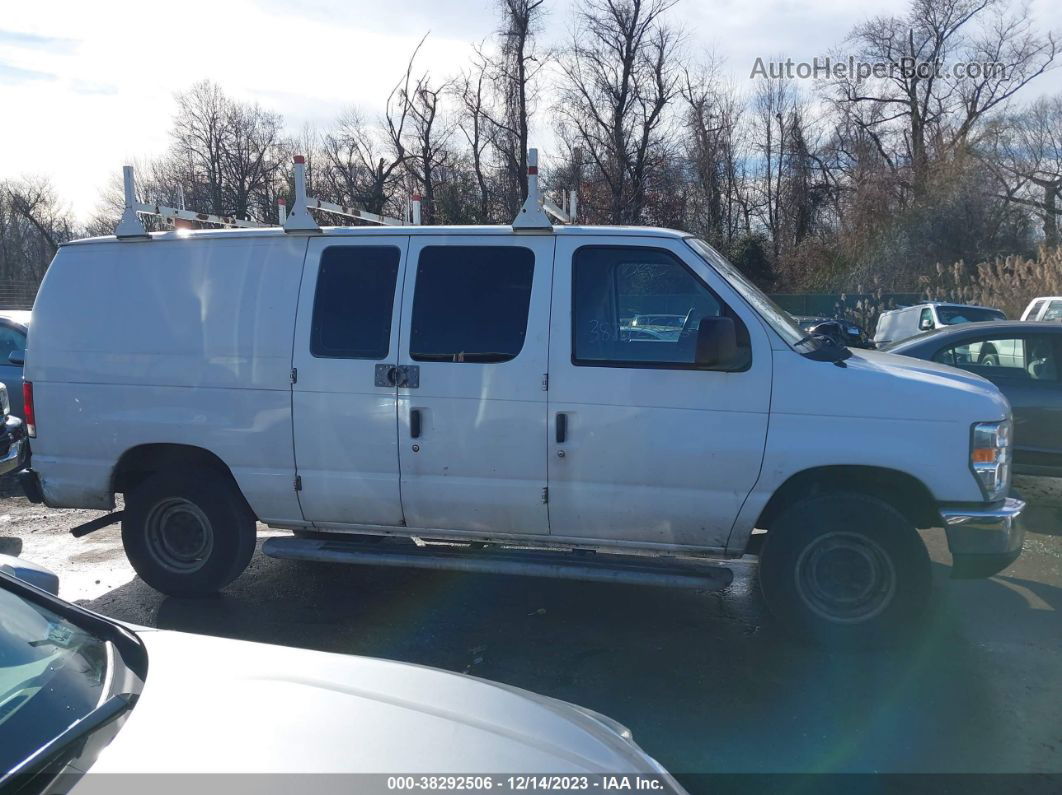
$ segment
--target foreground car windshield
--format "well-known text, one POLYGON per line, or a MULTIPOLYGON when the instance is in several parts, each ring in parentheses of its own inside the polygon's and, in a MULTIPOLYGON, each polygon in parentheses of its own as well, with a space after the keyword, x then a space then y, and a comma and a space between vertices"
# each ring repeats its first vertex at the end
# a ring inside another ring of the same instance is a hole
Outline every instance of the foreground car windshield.
POLYGON ((686 238, 687 243, 704 259, 720 273, 730 284, 787 343, 794 346, 804 340, 806 335, 793 321, 791 316, 783 310, 742 274, 717 251, 704 241, 694 238, 686 238))
POLYGON ((0 775, 9 771, 73 724, 97 708, 107 696, 108 642, 92 635, 47 609, 24 599, 16 594, 0 588, 0 775))

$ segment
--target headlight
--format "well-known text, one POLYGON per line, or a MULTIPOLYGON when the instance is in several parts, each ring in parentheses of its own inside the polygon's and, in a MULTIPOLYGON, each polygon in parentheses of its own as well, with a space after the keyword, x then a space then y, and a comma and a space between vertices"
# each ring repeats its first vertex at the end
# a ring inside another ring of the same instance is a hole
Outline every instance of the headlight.
POLYGON ((1011 471, 1011 422, 1007 420, 1000 422, 975 424, 972 431, 970 455, 971 467, 988 501, 995 501, 1006 496, 1009 490, 1011 471))

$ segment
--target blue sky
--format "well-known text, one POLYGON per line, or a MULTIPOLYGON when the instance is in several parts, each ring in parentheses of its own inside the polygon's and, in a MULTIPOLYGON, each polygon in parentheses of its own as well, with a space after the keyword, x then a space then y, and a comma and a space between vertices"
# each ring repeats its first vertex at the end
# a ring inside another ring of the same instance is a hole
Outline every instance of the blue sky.
MULTIPOLYGON (((490 0, 405 0, 401 3, 360 0, 320 0, 310 3, 287 0, 186 0, 179 4, 121 0, 39 0, 29 3, 0 0, 0 103, 9 121, 0 126, 0 178, 28 174, 48 174, 83 220, 97 204, 100 188, 129 160, 157 155, 165 149, 174 93, 203 78, 215 79, 231 94, 283 113, 294 132, 306 125, 323 126, 353 104, 369 115, 377 113, 418 39, 430 30, 420 63, 440 76, 457 73, 467 65, 473 44, 489 37, 497 23, 490 0)), ((907 3, 840 0, 680 0, 670 18, 686 35, 686 48, 694 58, 716 54, 739 87, 746 84, 755 58, 790 57, 798 61, 828 54, 857 22, 873 14, 901 13, 907 3)), ((572 0, 546 0, 549 11, 542 44, 560 44, 568 38, 572 19, 572 0)), ((1062 30, 1062 4, 1056 0, 1033 0, 1030 13, 1040 29, 1062 30)), ((1062 69, 1034 84, 1031 94, 1062 91, 1062 69)), ((548 141, 548 132, 540 129, 538 138, 548 141)))

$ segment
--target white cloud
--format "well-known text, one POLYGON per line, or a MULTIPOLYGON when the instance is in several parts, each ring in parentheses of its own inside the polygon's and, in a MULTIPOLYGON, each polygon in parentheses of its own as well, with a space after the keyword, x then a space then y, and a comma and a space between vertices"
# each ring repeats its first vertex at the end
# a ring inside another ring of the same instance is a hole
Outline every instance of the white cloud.
MULTIPOLYGON (((174 107, 172 94, 203 78, 215 79, 234 97, 257 102, 284 114, 294 128, 306 122, 325 123, 353 103, 371 112, 379 109, 391 84, 398 79, 423 30, 405 32, 363 28, 353 18, 337 24, 245 0, 182 3, 108 2, 108 13, 100 13, 100 4, 53 1, 6 8, 0 27, 21 35, 0 37, 0 66, 10 66, 12 79, 5 81, 0 67, 0 103, 17 123, 0 125, 0 176, 35 173, 49 174, 82 218, 92 213, 100 190, 125 161, 160 154, 168 145, 167 130, 174 107), (58 47, 42 43, 43 37, 67 41, 58 47)), ((421 51, 421 64, 445 71, 467 62, 472 41, 432 34, 421 51)))

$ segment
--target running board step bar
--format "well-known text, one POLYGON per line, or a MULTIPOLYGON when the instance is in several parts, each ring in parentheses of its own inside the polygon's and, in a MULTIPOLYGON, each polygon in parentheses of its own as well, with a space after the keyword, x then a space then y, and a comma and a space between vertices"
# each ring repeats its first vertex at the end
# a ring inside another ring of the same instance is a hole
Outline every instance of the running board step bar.
POLYGON ((498 547, 474 549, 464 545, 435 543, 418 546, 384 541, 369 545, 355 541, 280 537, 266 539, 262 547, 263 554, 278 559, 333 562, 363 565, 457 571, 471 573, 555 578, 637 585, 649 585, 718 591, 731 583, 733 575, 730 568, 689 558, 663 557, 572 551, 533 550, 498 547))

